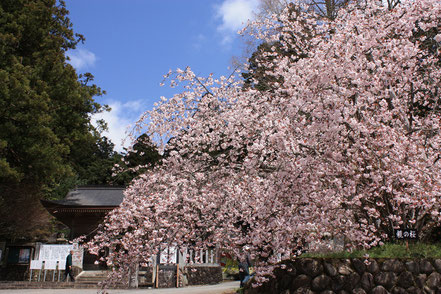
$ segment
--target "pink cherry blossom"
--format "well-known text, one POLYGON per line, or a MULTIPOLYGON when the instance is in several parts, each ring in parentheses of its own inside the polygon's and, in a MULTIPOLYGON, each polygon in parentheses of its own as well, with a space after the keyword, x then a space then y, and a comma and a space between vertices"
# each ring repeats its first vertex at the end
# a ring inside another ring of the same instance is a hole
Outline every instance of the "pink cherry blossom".
POLYGON ((115 266, 115 277, 121 278, 135 263, 147 263, 163 244, 173 244, 182 248, 225 248, 240 257, 250 253, 257 265, 257 281, 262 283, 280 259, 297 256, 299 249, 314 250, 326 236, 345 236, 347 249, 374 246, 392 238, 393 230, 402 227, 416 228, 423 239, 440 222, 441 169, 440 97, 440 47, 425 46, 428 36, 439 43, 441 24, 441 3, 435 0, 406 1, 390 11, 378 1, 363 1, 363 6, 350 5, 332 22, 317 21, 306 11, 288 9, 274 21, 254 24, 253 31, 266 42, 279 41, 286 52, 293 48, 306 54, 301 58, 290 58, 274 51, 271 57, 260 61, 279 82, 271 90, 263 92, 243 87, 241 81, 234 77, 198 77, 188 68, 167 74, 172 86, 178 85, 183 91, 168 99, 162 98, 154 109, 145 113, 137 123, 135 132, 148 134, 168 155, 163 164, 134 180, 125 192, 125 198, 120 207, 111 212, 97 234, 87 245, 90 251, 97 253, 100 247, 109 247, 111 252, 106 261, 115 266))

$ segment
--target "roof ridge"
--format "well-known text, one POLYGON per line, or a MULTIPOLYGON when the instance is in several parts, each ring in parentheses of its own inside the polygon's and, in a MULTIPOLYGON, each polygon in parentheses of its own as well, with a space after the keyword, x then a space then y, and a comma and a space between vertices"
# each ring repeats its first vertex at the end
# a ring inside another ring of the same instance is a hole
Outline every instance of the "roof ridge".
POLYGON ((103 186, 97 185, 85 185, 83 186, 79 186, 74 188, 73 190, 110 190, 117 190, 124 189, 127 187, 121 186, 109 186, 101 185, 103 186))

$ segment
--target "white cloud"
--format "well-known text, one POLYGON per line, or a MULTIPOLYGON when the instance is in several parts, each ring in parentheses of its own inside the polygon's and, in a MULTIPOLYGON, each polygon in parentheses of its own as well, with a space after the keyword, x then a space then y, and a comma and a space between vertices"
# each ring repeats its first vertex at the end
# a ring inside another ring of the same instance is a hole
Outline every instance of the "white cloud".
POLYGON ((232 39, 235 33, 246 25, 247 21, 253 19, 253 12, 257 11, 259 3, 259 0, 225 0, 217 9, 217 17, 221 19, 222 22, 218 28, 218 29, 224 36, 223 43, 229 43, 232 39))
POLYGON ((142 113, 144 108, 141 101, 138 100, 128 101, 129 102, 122 103, 118 101, 114 101, 106 104, 110 105, 111 111, 109 112, 104 112, 96 114, 92 117, 92 122, 96 127, 96 121, 101 119, 105 121, 108 127, 108 131, 103 132, 102 136, 103 135, 109 138, 115 145, 115 150, 119 152, 123 151, 123 147, 127 147, 131 144, 130 139, 127 138, 127 133, 129 129, 130 125, 134 123, 142 113))
POLYGON ((95 64, 96 60, 96 57, 94 53, 85 49, 80 48, 82 49, 78 49, 71 51, 67 52, 67 56, 71 59, 67 61, 77 70, 82 69, 89 67, 91 67, 95 64))
POLYGON ((206 37, 204 34, 198 34, 194 39, 194 41, 192 45, 195 50, 199 50, 203 45, 206 41, 207 38, 206 37))

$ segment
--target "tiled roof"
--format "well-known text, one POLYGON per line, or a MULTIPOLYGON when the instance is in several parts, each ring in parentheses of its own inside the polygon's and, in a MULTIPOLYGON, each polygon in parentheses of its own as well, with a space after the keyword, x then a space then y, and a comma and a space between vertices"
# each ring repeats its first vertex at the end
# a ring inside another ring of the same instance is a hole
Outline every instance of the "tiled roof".
POLYGON ((82 207, 115 207, 119 206, 122 201, 124 197, 123 192, 125 188, 123 187, 99 186, 85 186, 83 187, 79 187, 73 190, 69 191, 67 195, 64 199, 60 200, 46 200, 42 201, 44 206, 82 207))

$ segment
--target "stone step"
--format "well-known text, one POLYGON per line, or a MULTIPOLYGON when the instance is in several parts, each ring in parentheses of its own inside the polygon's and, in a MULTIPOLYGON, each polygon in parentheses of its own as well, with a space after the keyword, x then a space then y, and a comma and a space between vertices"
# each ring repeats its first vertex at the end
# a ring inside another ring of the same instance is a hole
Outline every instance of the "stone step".
POLYGON ((98 286, 95 284, 79 284, 71 282, 19 282, 12 281, 10 282, 4 282, 0 283, 0 289, 57 289, 80 288, 91 288, 98 289, 98 286))
POLYGON ((77 278, 76 281, 81 282, 79 281, 84 282, 98 282, 103 281, 106 279, 104 278, 77 278))
POLYGON ((77 279, 84 280, 82 279, 86 280, 88 279, 97 280, 102 280, 107 278, 107 276, 78 276, 77 279))
POLYGON ((97 283, 104 281, 102 280, 76 280, 76 283, 80 283, 89 284, 87 283, 92 284, 90 283, 99 284, 97 283))

